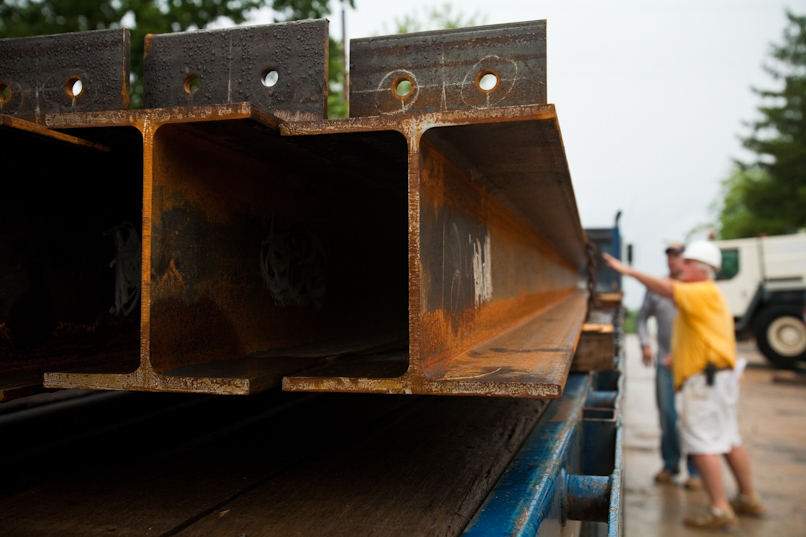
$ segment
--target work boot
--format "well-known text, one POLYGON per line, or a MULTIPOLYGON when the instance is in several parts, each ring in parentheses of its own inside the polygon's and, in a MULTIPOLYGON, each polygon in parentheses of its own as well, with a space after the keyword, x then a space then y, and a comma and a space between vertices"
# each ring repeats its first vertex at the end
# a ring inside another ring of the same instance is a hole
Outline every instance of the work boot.
POLYGON ((735 512, 740 515, 747 515, 757 517, 764 515, 767 509, 762 503, 758 495, 750 496, 739 495, 731 501, 731 505, 735 512))
POLYGON ((684 487, 689 490, 699 490, 703 488, 703 483, 701 477, 690 477, 685 480, 684 487))
POLYGON ((733 510, 729 507, 725 510, 721 510, 711 507, 709 507, 704 515, 696 517, 685 517, 684 522, 687 526, 699 529, 715 530, 720 531, 734 531, 738 528, 739 520, 733 510))
POLYGON ((655 475, 654 480, 657 483, 670 483, 673 479, 679 472, 673 472, 669 470, 664 468, 659 472, 655 475))

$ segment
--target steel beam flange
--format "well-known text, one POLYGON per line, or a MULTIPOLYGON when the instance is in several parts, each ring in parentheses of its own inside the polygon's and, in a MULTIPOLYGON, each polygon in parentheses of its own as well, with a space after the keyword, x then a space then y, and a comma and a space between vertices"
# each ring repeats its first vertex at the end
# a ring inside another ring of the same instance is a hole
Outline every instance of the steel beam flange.
POLYGON ((43 124, 46 113, 83 112, 127 109, 129 105, 130 30, 123 28, 32 37, 0 39, 0 113, 43 124))
POLYGON ((326 117, 328 69, 328 21, 324 19, 269 25, 146 36, 144 64, 144 108, 159 108, 248 102, 276 114, 320 118, 326 117))
POLYGON ((536 21, 351 40, 350 79, 350 113, 352 117, 407 113, 435 112, 533 104, 547 104, 546 75, 546 21, 536 21))

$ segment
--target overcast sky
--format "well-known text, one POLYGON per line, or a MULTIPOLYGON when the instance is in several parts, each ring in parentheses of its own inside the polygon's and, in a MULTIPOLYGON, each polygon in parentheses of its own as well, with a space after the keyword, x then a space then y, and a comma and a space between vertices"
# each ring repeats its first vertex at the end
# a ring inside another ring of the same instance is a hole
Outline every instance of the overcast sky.
MULTIPOLYGON (((479 13, 486 24, 546 19, 548 38, 548 102, 556 105, 582 223, 586 227, 611 227, 617 210, 623 210, 622 231, 626 241, 634 244, 636 267, 660 275, 666 270, 662 252, 668 240, 683 240, 692 228, 711 219, 708 208, 719 192, 720 181, 726 176, 733 158, 748 158, 736 136, 748 133, 742 122, 755 118, 759 100, 750 87, 775 88, 775 84, 762 67, 771 42, 782 43, 786 7, 798 14, 806 14, 806 0, 548 0, 466 0, 452 3, 467 16, 479 13)), ((442 5, 443 1, 409 0, 401 3, 383 0, 356 0, 356 9, 347 11, 348 39, 387 34, 395 27, 394 21, 412 13, 422 15, 425 6, 442 5)), ((626 286, 626 306, 639 308, 644 290, 634 282, 626 286)), ((341 38, 340 2, 332 0, 331 35, 341 38)), ((264 14, 258 22, 271 22, 270 14, 264 14)))

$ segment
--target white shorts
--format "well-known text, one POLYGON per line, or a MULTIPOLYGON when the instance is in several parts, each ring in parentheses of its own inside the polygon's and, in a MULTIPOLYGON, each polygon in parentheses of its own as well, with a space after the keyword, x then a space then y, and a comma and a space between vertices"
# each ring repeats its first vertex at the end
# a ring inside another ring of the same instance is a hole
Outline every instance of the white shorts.
POLYGON ((707 386, 705 373, 701 373, 688 378, 682 387, 681 438, 684 451, 689 454, 726 454, 741 443, 738 427, 737 410, 739 391, 739 382, 734 378, 733 370, 722 370, 716 372, 713 386, 707 386))

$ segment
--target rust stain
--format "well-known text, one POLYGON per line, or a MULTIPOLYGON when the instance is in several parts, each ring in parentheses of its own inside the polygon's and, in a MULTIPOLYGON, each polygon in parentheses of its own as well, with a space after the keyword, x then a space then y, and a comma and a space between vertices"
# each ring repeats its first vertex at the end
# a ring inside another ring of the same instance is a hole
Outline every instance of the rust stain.
MULTIPOLYGON (((286 182, 298 180, 276 164, 216 143, 204 137, 201 132, 195 132, 174 126, 173 115, 170 123, 162 122, 154 137, 154 182, 163 188, 161 214, 179 207, 190 207, 201 209, 211 223, 227 223, 236 215, 244 213, 259 214, 264 211, 262 204, 286 182)), ((241 114, 232 115, 228 113, 220 119, 244 119, 241 114)), ((196 120, 219 120, 211 114, 196 120)))
POLYGON ((409 360, 409 371, 419 372, 422 367, 421 347, 422 343, 421 293, 420 289, 422 284, 421 271, 420 228, 420 175, 419 171, 420 159, 419 152, 416 147, 412 148, 411 139, 407 137, 409 143, 408 166, 408 269, 409 283, 408 292, 409 360))
POLYGON ((244 355, 233 326, 219 306, 208 298, 202 296, 191 302, 186 302, 178 298, 165 298, 154 301, 151 306, 151 316, 156 322, 152 324, 150 333, 151 365, 157 372, 192 364, 209 362, 214 359, 233 359, 244 355))
POLYGON ((562 387, 557 384, 504 382, 461 380, 447 381, 434 381, 423 377, 407 376, 396 379, 332 378, 304 378, 289 376, 283 378, 282 388, 286 391, 327 392, 427 395, 471 396, 537 398, 550 399, 562 397, 562 387))
POLYGON ((525 318, 545 310, 571 294, 573 288, 508 299, 482 305, 478 310, 467 310, 453 317, 444 310, 440 310, 422 315, 421 364, 422 371, 427 375, 442 375, 452 359, 478 344, 491 338, 516 324, 525 318))
POLYGON ((37 135, 75 145, 80 147, 84 147, 106 152, 110 152, 111 148, 105 145, 92 142, 63 133, 51 130, 36 123, 4 115, 0 115, 0 126, 7 127, 37 135))
POLYGON ((145 369, 150 369, 150 325, 152 287, 151 282, 151 262, 153 230, 152 226, 153 202, 153 141, 154 127, 149 115, 138 115, 133 117, 143 118, 138 124, 143 136, 143 195, 141 277, 141 307, 140 314, 141 324, 140 347, 140 368, 145 369))
POLYGON ((169 269, 163 276, 155 287, 156 287, 155 291, 158 291, 158 295, 171 296, 184 294, 186 289, 182 274, 176 267, 174 259, 171 259, 169 263, 169 269))
POLYGON ((570 271, 577 272, 571 262, 559 253, 557 249, 525 222, 522 217, 506 206, 495 196, 474 182, 465 170, 447 157, 427 139, 423 139, 420 144, 421 150, 422 198, 435 208, 457 211, 484 223, 497 234, 530 249, 540 252, 540 256, 570 271))
MULTIPOLYGON (((124 61, 122 68, 122 84, 121 88, 122 104, 122 109, 129 109, 130 104, 129 61, 124 61)), ((130 37, 127 32, 124 37, 125 48, 128 56, 130 45, 130 37)))
POLYGON ((149 56, 152 50, 153 46, 153 38, 156 34, 147 33, 144 39, 144 58, 149 56))
POLYGON ((142 367, 132 373, 127 374, 67 373, 49 372, 45 374, 44 386, 48 388, 74 389, 123 390, 131 391, 192 393, 222 395, 247 395, 253 393, 249 380, 234 378, 197 377, 168 377, 155 372, 147 367, 142 367))
POLYGON ((431 128, 440 127, 525 121, 556 121, 556 110, 553 104, 515 106, 493 109, 480 109, 472 111, 447 111, 416 114, 403 114, 392 116, 369 116, 345 119, 293 122, 282 125, 281 131, 284 136, 301 136, 323 134, 337 132, 342 133, 393 130, 401 132, 415 142, 419 135, 431 128))

